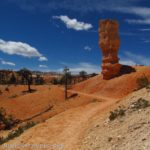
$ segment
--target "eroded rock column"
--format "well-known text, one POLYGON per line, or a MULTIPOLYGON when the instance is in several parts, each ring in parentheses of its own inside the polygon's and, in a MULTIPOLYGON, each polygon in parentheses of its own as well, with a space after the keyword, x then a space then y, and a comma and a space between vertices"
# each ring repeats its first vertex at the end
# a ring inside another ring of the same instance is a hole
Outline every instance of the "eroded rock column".
POLYGON ((108 80, 109 79, 113 78, 119 75, 121 66, 119 63, 118 52, 120 45, 119 28, 118 22, 113 20, 101 20, 99 24, 99 35, 100 39, 99 41, 99 45, 102 51, 102 70, 103 78, 108 80))

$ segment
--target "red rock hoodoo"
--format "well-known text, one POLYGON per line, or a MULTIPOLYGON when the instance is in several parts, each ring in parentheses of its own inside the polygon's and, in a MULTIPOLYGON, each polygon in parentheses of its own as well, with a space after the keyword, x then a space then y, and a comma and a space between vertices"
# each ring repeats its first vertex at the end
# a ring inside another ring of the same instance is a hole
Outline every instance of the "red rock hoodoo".
POLYGON ((102 70, 103 78, 107 80, 115 77, 119 75, 121 66, 119 63, 118 52, 120 45, 119 29, 119 26, 117 21, 111 20, 101 20, 99 24, 99 37, 100 35, 99 45, 102 51, 103 58, 102 59, 102 70))

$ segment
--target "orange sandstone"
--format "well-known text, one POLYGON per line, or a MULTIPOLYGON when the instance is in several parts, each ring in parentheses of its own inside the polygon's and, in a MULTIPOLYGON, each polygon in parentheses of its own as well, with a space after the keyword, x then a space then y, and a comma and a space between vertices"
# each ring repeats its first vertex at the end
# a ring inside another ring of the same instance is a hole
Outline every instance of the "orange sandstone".
POLYGON ((119 27, 118 23, 117 21, 107 20, 102 20, 101 22, 100 20, 99 37, 100 35, 99 45, 102 51, 103 58, 102 59, 102 70, 103 78, 106 79, 110 79, 115 77, 119 75, 121 66, 119 63, 118 52, 120 45, 120 39, 118 31, 119 27))

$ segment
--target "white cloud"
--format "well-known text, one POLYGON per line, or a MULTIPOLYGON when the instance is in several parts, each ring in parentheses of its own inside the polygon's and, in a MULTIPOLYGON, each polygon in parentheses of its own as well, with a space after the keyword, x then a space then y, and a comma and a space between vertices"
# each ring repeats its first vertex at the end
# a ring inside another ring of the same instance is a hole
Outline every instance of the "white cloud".
POLYGON ((126 58, 127 56, 129 60, 131 60, 137 64, 144 65, 150 65, 150 62, 149 57, 144 56, 137 54, 132 53, 128 51, 125 52, 126 58))
POLYGON ((120 64, 132 66, 135 66, 136 64, 134 61, 126 59, 124 59, 120 61, 120 64))
POLYGON ((138 34, 131 32, 120 32, 120 35, 129 36, 136 36, 138 34))
POLYGON ((92 49, 91 47, 87 46, 86 47, 85 45, 84 50, 89 51, 93 50, 92 49))
POLYGON ((39 56, 39 61, 42 61, 40 62, 44 61, 48 61, 48 59, 46 57, 42 56, 40 58, 39 56))
MULTIPOLYGON (((69 69, 73 74, 77 74, 81 71, 85 71, 90 74, 91 73, 99 73, 100 71, 100 65, 95 65, 90 63, 84 62, 80 62, 82 63, 74 64, 69 64, 67 65, 69 69)), ((56 71, 62 72, 63 70, 63 68, 61 68, 56 71)), ((66 67, 66 62, 65 65, 66 67)))
POLYGON ((150 43, 150 40, 148 39, 143 38, 142 41, 145 43, 150 43))
POLYGON ((150 31, 150 28, 146 28, 144 29, 139 29, 139 31, 144 31, 142 32, 150 31))
POLYGON ((126 19, 126 23, 127 22, 131 24, 150 24, 150 19, 126 19))
POLYGON ((131 24, 150 24, 150 8, 146 7, 119 7, 113 10, 118 11, 124 13, 132 14, 140 17, 140 19, 126 19, 125 21, 131 24))
POLYGON ((124 13, 133 14, 139 16, 143 18, 149 18, 150 16, 150 8, 146 7, 119 7, 121 8, 117 8, 116 11, 119 11, 124 13))
POLYGON ((93 27, 92 24, 81 22, 80 22, 76 19, 72 19, 67 16, 60 15, 62 16, 53 16, 53 19, 59 19, 64 23, 66 23, 64 24, 68 27, 66 28, 77 30, 75 31, 87 30, 91 29, 93 27))
POLYGON ((32 47, 28 44, 20 42, 9 41, 5 41, 1 39, 0 40, 0 51, 1 51, 8 54, 13 55, 13 54, 20 55, 26 57, 40 57, 42 56, 38 51, 36 48, 32 47))
POLYGON ((1 64, 6 65, 13 66, 17 65, 15 63, 7 61, 5 61, 1 59, 0 60, 1 64))
POLYGON ((6 0, 12 3, 15 3, 20 6, 21 9, 24 9, 29 11, 34 10, 46 11, 59 10, 64 10, 77 12, 82 13, 95 12, 100 12, 100 13, 106 10, 110 10, 114 9, 118 7, 120 7, 127 6, 125 7, 136 5, 139 3, 137 2, 143 2, 143 0, 61 0, 61 3, 60 0, 23 0, 6 0))
POLYGON ((1 39, 0 40, 0 51, 7 54, 12 55, 17 55, 31 58, 32 57, 39 57, 39 61, 47 61, 47 58, 45 57, 35 48, 26 43, 21 42, 9 41, 5 41, 1 39))
POLYGON ((40 68, 48 68, 48 66, 44 65, 39 65, 40 68))

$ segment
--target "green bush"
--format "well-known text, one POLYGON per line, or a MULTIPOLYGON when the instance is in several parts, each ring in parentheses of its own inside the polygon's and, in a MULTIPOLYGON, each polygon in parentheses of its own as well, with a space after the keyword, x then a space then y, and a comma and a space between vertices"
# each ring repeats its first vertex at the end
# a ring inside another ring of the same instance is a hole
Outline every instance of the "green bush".
POLYGON ((124 108, 120 107, 119 108, 115 110, 110 112, 109 120, 112 121, 119 117, 121 117, 125 115, 125 111, 126 111, 124 108))
POLYGON ((149 88, 150 84, 147 77, 144 75, 143 76, 137 79, 138 88, 140 89, 145 88, 149 88))
POLYGON ((131 105, 133 107, 130 107, 134 110, 142 109, 150 106, 150 102, 142 98, 138 99, 135 103, 134 101, 131 105))
POLYGON ((10 140, 14 139, 14 138, 19 136, 26 130, 36 125, 36 123, 34 122, 27 122, 26 124, 22 126, 17 128, 16 130, 12 131, 4 138, 5 137, 0 137, 0 145, 1 145, 9 141, 10 140))
POLYGON ((8 98, 15 98, 19 96, 16 94, 13 95, 8 98))
POLYGON ((1 107, 0 110, 0 123, 4 126, 4 130, 8 130, 15 126, 16 124, 20 122, 18 119, 14 119, 12 115, 6 115, 6 110, 5 112, 4 108, 1 107))

